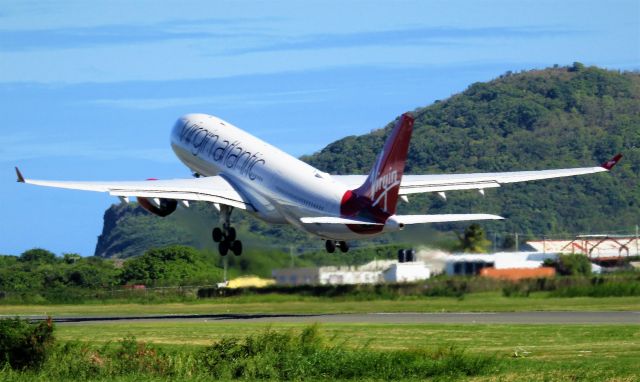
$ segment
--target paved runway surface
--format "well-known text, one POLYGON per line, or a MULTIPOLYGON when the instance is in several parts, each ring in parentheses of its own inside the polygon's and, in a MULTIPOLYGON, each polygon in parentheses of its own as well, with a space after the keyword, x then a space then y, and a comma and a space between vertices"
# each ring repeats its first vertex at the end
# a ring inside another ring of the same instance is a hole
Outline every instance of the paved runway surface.
MULTIPOLYGON (((413 324, 426 323, 481 324, 640 324, 640 311, 634 312, 509 312, 487 313, 381 313, 359 314, 232 314, 131 316, 103 317, 56 317, 54 321, 61 324, 101 323, 109 322, 116 323, 145 322, 204 322, 237 323, 333 323, 398 323, 413 324)), ((30 316, 35 320, 45 319, 41 316, 30 316)))

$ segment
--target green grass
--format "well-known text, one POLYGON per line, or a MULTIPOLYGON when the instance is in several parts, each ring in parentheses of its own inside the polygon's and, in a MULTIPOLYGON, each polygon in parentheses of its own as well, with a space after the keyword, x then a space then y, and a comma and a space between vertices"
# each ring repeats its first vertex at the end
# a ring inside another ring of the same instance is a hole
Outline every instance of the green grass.
MULTIPOLYGON (((637 381, 640 371, 640 325, 561 325, 389 324, 324 324, 320 327, 325 339, 325 346, 365 353, 358 355, 348 354, 366 363, 390 352, 393 359, 400 352, 438 354, 444 349, 458 349, 448 356, 455 358, 459 349, 471 357, 488 356, 496 359, 490 370, 463 377, 474 381, 637 381)), ((50 314, 54 316, 99 315, 202 314, 231 313, 320 313, 419 312, 552 311, 605 311, 640 310, 640 297, 610 297, 606 298, 580 297, 573 298, 551 297, 545 293, 534 293, 529 297, 505 297, 499 292, 466 294, 462 299, 445 297, 425 298, 408 297, 390 300, 356 300, 347 297, 335 298, 306 297, 286 295, 242 296, 219 299, 209 299, 185 303, 157 304, 104 304, 96 303, 76 305, 2 305, 0 309, 2 315, 37 315, 50 314)), ((67 324, 57 326, 56 337, 62 343, 78 342, 82 346, 95 349, 116 346, 121 339, 133 335, 141 341, 168 353, 173 362, 189 364, 203 348, 230 336, 245 336, 258 335, 268 329, 276 333, 300 332, 307 326, 298 323, 204 322, 147 322, 67 324)), ((82 379, 131 381, 162 380, 166 378, 146 371, 130 374, 111 374, 107 377, 88 377, 82 379)), ((0 370, 0 380, 30 381, 35 380, 49 381, 53 375, 46 372, 26 374, 0 370)), ((200 374, 180 375, 180 380, 208 380, 200 374)), ((434 380, 456 380, 462 377, 458 375, 434 375, 434 380)), ((366 374, 359 380, 376 379, 366 374)), ((407 374, 404 379, 420 379, 407 374)), ((264 362, 261 358, 250 362, 264 362)))
POLYGON ((491 312, 526 311, 627 311, 640 310, 640 297, 578 297, 572 298, 550 297, 545 293, 534 293, 529 297, 505 297, 498 292, 468 294, 461 299, 450 297, 408 297, 391 300, 355 300, 351 298, 304 297, 292 295, 241 296, 219 299, 209 299, 185 303, 145 304, 132 304, 128 303, 116 304, 39 305, 0 305, 0 315, 51 315, 55 317, 85 315, 101 316, 118 315, 189 314, 242 313, 359 313, 382 312, 491 312))
MULTIPOLYGON (((387 352, 408 351, 436 352, 444 348, 464 349, 465 354, 494 356, 500 361, 491 373, 469 377, 469 379, 486 381, 499 380, 517 381, 528 380, 582 380, 586 381, 599 380, 634 381, 640 373, 640 325, 470 325, 404 324, 322 324, 320 329, 326 339, 326 346, 355 350, 362 349, 387 352)), ((57 326, 57 337, 62 341, 85 341, 95 346, 115 341, 134 333, 138 340, 155 344, 168 349, 184 351, 202 348, 229 336, 242 336, 262 333, 267 329, 277 333, 302 331, 306 326, 302 324, 273 324, 201 322, 195 323, 173 322, 149 323, 61 325, 57 326)))
MULTIPOLYGON (((434 348, 442 346, 457 345, 478 352, 498 352, 509 354, 521 348, 537 356, 560 356, 575 355, 574 350, 596 350, 601 354, 617 351, 635 343, 636 354, 640 357, 640 325, 530 325, 516 324, 512 325, 440 324, 328 324, 321 324, 322 329, 329 337, 352 347, 367 345, 373 348, 387 349, 434 348)), ((77 340, 98 343, 114 341, 133 334, 140 340, 157 344, 180 345, 207 345, 226 336, 240 334, 257 333, 267 328, 278 330, 299 329, 309 325, 300 323, 221 323, 212 321, 208 322, 142 322, 57 325, 56 337, 61 340, 77 340)))
MULTIPOLYGON (((430 375, 435 380, 508 381, 637 381, 640 371, 640 325, 522 325, 430 324, 323 324, 318 327, 322 338, 311 358, 301 357, 295 350, 300 343, 298 337, 309 325, 293 323, 226 323, 212 322, 159 322, 93 323, 56 325, 56 337, 59 342, 75 344, 67 351, 58 351, 41 372, 23 373, 0 371, 0 379, 18 381, 57 380, 56 373, 77 368, 87 374, 77 377, 87 380, 163 380, 162 370, 175 370, 173 377, 182 380, 204 380, 198 361, 204 349, 230 336, 238 339, 227 346, 210 348, 210 357, 223 349, 230 352, 232 366, 221 366, 220 373, 226 380, 235 367, 250 367, 249 373, 270 365, 287 365, 295 379, 309 379, 315 372, 298 368, 300 363, 341 370, 327 376, 337 380, 349 379, 352 371, 355 380, 373 380, 377 376, 360 365, 369 363, 371 369, 389 362, 376 378, 388 378, 396 372, 387 368, 411 366, 413 371, 399 370, 396 379, 421 380, 430 375), (78 357, 93 358, 106 362, 105 371, 98 373, 91 369, 95 364, 78 364, 78 357), (138 345, 123 353, 123 338, 137 337, 138 345), (249 340, 260 350, 247 355, 242 344, 249 340), (119 359, 133 356, 127 365, 121 365, 119 359), (467 367, 476 368, 472 373, 463 372, 467 367), (188 368, 201 371, 191 373, 188 368)), ((246 374, 246 379, 252 379, 256 374, 246 374)))

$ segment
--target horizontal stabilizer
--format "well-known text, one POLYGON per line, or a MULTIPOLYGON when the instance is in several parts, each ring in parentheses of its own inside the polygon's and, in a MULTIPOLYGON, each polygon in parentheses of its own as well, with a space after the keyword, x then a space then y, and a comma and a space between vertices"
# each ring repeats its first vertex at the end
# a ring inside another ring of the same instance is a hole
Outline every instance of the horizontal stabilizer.
MULTIPOLYGON (((389 218, 402 225, 432 223, 452 222, 461 221, 486 220, 500 220, 505 218, 497 215, 485 214, 438 214, 434 215, 394 215, 389 218)), ((343 224, 366 225, 375 225, 380 226, 385 224, 363 220, 328 216, 323 217, 304 217, 299 220, 305 224, 343 224)))
POLYGON ((305 224, 346 224, 369 225, 374 225, 381 226, 385 224, 379 223, 374 222, 354 219, 326 216, 327 217, 304 217, 299 220, 305 224))
POLYGON ((399 223, 406 225, 414 224, 435 223, 465 221, 484 220, 501 220, 505 218, 497 215, 485 214, 437 214, 433 215, 396 215, 392 217, 399 223))

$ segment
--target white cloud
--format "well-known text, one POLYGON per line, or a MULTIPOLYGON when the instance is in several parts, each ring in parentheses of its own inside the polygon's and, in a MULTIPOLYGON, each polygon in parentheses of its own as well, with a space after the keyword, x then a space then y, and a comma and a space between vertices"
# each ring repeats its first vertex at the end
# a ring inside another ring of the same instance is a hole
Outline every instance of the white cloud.
POLYGON ((214 105, 219 108, 246 108, 252 106, 263 106, 313 102, 318 100, 320 95, 331 90, 313 90, 282 92, 240 94, 200 97, 151 98, 106 99, 100 99, 88 101, 86 103, 136 110, 151 110, 185 106, 214 105))
POLYGON ((101 146, 96 142, 70 141, 62 141, 51 137, 45 138, 40 135, 19 133, 0 137, 0 162, 15 164, 20 161, 39 158, 58 158, 62 157, 77 158, 88 158, 105 160, 126 159, 139 159, 162 163, 168 163, 177 161, 170 148, 124 148, 113 145, 107 145, 101 146))
POLYGON ((133 6, 129 3, 63 2, 54 6, 35 4, 25 7, 18 3, 8 7, 0 31, 17 33, 10 49, 0 53, 0 82, 77 83, 135 81, 157 81, 214 78, 363 66, 447 66, 465 63, 511 63, 515 66, 522 62, 569 63, 577 60, 592 64, 627 65, 638 61, 640 51, 630 48, 639 44, 637 6, 629 2, 613 8, 605 4, 582 8, 550 1, 540 1, 523 4, 501 0, 490 4, 464 3, 465 12, 460 12, 462 2, 431 2, 375 3, 363 11, 362 6, 320 2, 305 2, 304 6, 284 1, 257 8, 251 4, 196 2, 181 6, 151 3, 147 7, 133 6), (44 38, 42 44, 32 44, 30 49, 16 49, 24 38, 26 45, 47 29, 56 37, 44 38), (562 33, 562 31, 583 31, 586 27, 594 33, 562 33), (600 9, 603 17, 593 17, 600 9), (309 14, 314 14, 314 22, 310 22, 309 14))

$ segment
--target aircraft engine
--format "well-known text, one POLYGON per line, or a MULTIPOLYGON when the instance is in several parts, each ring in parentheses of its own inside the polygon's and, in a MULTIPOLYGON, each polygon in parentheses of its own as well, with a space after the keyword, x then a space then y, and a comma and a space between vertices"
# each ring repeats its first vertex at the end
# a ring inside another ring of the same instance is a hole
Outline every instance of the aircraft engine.
POLYGON ((164 217, 169 215, 175 211, 177 207, 177 201, 173 199, 156 198, 152 198, 138 197, 137 199, 139 204, 146 210, 154 214, 159 216, 164 217))

